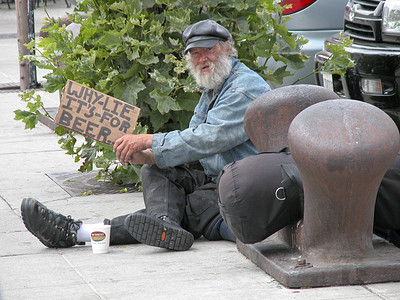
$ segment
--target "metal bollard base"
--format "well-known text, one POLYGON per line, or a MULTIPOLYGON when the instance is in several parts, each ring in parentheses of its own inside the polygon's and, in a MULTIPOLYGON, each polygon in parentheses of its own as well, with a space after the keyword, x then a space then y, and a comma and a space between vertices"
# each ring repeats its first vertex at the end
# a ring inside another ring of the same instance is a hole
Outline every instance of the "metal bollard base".
POLYGON ((325 261, 320 257, 303 259, 301 252, 292 248, 277 235, 274 235, 259 243, 253 244, 244 244, 237 240, 237 246, 239 251, 256 265, 283 285, 289 288, 324 287, 329 286, 352 285, 362 285, 367 284, 400 281, 400 249, 375 235, 372 240, 375 252, 366 257, 354 259, 346 259, 331 261, 325 261))

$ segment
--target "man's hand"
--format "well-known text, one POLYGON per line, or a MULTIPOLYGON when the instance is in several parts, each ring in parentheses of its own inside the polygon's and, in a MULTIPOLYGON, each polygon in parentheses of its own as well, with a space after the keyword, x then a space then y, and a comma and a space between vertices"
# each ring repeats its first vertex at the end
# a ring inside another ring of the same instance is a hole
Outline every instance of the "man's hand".
MULTIPOLYGON (((152 147, 152 142, 153 134, 126 134, 117 140, 114 145, 113 149, 116 154, 117 158, 121 163, 125 165, 131 162, 142 160, 146 157, 146 161, 149 159, 149 155, 146 150, 146 153, 148 154, 138 153, 152 147), (136 160, 134 155, 136 154, 136 160)), ((154 163, 154 159, 151 153, 152 160, 154 163)))
POLYGON ((152 150, 148 149, 146 150, 145 150, 133 153, 129 162, 129 163, 134 164, 155 164, 155 162, 152 150))

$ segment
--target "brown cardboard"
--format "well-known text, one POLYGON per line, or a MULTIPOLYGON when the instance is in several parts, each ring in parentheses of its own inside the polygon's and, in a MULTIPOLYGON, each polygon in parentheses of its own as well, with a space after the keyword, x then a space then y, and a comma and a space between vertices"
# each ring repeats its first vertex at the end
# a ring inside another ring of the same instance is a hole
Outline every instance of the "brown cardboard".
POLYGON ((66 85, 63 90, 63 93, 55 120, 56 124, 93 139, 108 144, 113 144, 120 137, 127 133, 133 133, 139 115, 140 109, 130 104, 92 89, 70 80, 68 80, 66 85))

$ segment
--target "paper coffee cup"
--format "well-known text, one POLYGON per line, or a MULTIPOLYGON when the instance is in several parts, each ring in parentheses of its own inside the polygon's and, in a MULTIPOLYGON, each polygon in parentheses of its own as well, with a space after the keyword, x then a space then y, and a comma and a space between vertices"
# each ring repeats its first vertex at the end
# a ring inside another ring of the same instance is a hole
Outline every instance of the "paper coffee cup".
POLYGON ((91 227, 91 235, 90 233, 91 240, 92 250, 94 254, 101 254, 108 253, 109 251, 110 237, 110 233, 111 225, 97 224, 93 224, 91 227))

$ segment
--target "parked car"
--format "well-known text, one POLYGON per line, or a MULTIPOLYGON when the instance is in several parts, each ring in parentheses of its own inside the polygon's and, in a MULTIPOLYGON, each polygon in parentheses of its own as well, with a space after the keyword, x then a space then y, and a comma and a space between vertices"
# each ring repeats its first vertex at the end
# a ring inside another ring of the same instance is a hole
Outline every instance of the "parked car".
MULTIPOLYGON (((344 34, 354 39, 352 47, 345 48, 355 62, 355 66, 347 70, 346 75, 342 77, 337 75, 320 74, 316 76, 317 84, 333 89, 341 97, 364 101, 379 107, 389 114, 400 129, 400 4, 400 0, 349 0, 344 15, 344 34)), ((325 46, 323 51, 316 54, 315 59, 316 67, 320 66, 330 55, 329 49, 325 46)), ((325 44, 338 42, 338 36, 334 36, 327 40, 325 44)))
MULTIPOLYGON (((310 41, 302 49, 306 55, 310 58, 304 69, 293 71, 295 75, 285 79, 283 85, 290 85, 297 79, 309 74, 313 71, 314 67, 313 59, 316 53, 323 49, 324 41, 329 37, 336 33, 343 31, 343 14, 348 0, 282 0, 281 5, 290 4, 293 6, 283 12, 285 16, 290 16, 292 19, 284 23, 290 31, 299 36, 303 36, 310 41)), ((298 82, 300 83, 315 84, 315 78, 312 76, 298 82)), ((270 67, 274 69, 281 66, 281 63, 271 62, 270 67)), ((274 88, 279 86, 273 83, 270 85, 274 88)))

